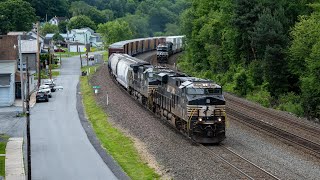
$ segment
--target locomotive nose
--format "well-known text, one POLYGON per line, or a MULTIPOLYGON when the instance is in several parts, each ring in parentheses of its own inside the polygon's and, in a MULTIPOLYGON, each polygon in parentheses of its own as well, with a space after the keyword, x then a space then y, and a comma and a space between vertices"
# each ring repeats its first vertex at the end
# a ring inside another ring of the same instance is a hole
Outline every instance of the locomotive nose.
POLYGON ((213 131, 211 130, 207 130, 207 137, 213 137, 213 131))

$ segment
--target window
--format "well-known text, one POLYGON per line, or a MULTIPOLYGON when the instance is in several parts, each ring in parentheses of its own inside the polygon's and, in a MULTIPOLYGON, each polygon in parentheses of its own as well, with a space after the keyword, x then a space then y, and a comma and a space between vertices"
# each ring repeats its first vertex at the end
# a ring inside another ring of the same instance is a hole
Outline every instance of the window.
POLYGON ((0 86, 10 86, 10 74, 0 74, 0 86))

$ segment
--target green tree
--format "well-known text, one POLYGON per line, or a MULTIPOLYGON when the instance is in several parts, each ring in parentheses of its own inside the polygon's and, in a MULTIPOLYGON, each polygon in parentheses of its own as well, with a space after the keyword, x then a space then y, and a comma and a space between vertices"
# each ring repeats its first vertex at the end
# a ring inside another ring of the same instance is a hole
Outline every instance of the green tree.
POLYGON ((68 8, 69 8, 67 0, 25 0, 27 1, 35 8, 37 16, 39 16, 42 20, 46 21, 46 18, 48 18, 48 20, 55 16, 62 17, 68 16, 68 8))
POLYGON ((167 25, 166 23, 165 34, 170 36, 179 35, 180 33, 180 29, 178 25, 177 24, 169 23, 167 25))
POLYGON ((320 54, 319 50, 320 46, 320 37, 317 42, 313 45, 312 50, 310 57, 306 59, 307 65, 307 69, 306 73, 302 77, 302 83, 301 87, 302 91, 302 102, 305 114, 309 117, 316 118, 320 118, 320 88, 319 90, 320 84, 320 54))
POLYGON ((114 20, 116 21, 111 21, 104 24, 100 24, 99 23, 97 32, 99 32, 102 36, 106 44, 109 44, 123 40, 132 39, 133 37, 133 33, 130 28, 129 24, 125 21, 121 20, 114 20))
POLYGON ((76 29, 88 27, 94 30, 96 29, 96 26, 94 22, 88 17, 83 15, 78 15, 80 16, 75 16, 71 18, 68 24, 68 28, 71 29, 76 29))
POLYGON ((46 34, 54 34, 59 32, 59 29, 57 25, 55 25, 48 23, 46 23, 40 27, 40 34, 44 36, 46 36, 46 34))
POLYGON ((53 37, 52 36, 52 40, 56 42, 57 43, 62 43, 60 42, 64 41, 64 39, 59 33, 55 33, 53 37))
POLYGON ((148 18, 141 15, 132 15, 128 14, 124 17, 119 19, 119 20, 123 20, 127 22, 128 23, 133 34, 134 39, 135 38, 138 38, 147 37, 152 35, 152 32, 150 32, 150 28, 148 22, 148 18))
POLYGON ((244 71, 243 71, 237 75, 235 79, 235 85, 234 89, 239 95, 244 96, 250 91, 252 90, 252 86, 250 82, 249 81, 248 77, 244 71))
POLYGON ((97 24, 101 23, 105 23, 107 20, 107 16, 106 11, 101 11, 96 8, 96 7, 88 5, 88 4, 82 1, 75 1, 77 2, 72 2, 70 7, 70 11, 74 17, 75 16, 83 15, 87 16, 93 21, 97 24))
POLYGON ((68 22, 66 21, 60 21, 58 25, 59 31, 61 33, 67 33, 67 28, 68 22))
POLYGON ((20 0, 5 0, 7 1, 0 2, 0 34, 4 34, 8 32, 9 31, 27 31, 31 30, 32 26, 32 23, 36 21, 35 10, 31 7, 30 3, 20 0))

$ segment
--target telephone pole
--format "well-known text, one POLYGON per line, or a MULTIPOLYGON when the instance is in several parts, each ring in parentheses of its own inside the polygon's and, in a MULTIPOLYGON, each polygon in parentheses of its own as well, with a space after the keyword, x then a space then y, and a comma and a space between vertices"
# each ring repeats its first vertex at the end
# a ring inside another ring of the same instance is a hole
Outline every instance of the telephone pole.
POLYGON ((52 78, 52 74, 51 67, 52 55, 53 54, 49 53, 49 76, 51 80, 52 78))
POLYGON ((27 151, 28 169, 28 180, 31 180, 31 142, 30 137, 31 139, 30 132, 30 98, 30 94, 29 75, 28 56, 26 59, 26 66, 27 82, 26 105, 26 116, 27 140, 27 151))
POLYGON ((20 74, 21 90, 21 97, 22 103, 23 113, 25 113, 24 98, 24 85, 23 70, 23 62, 22 58, 21 45, 21 35, 19 35, 18 38, 18 44, 19 56, 20 70, 20 74))
POLYGON ((40 54, 39 50, 40 52, 39 39, 39 23, 38 21, 36 27, 37 25, 37 61, 38 77, 38 81, 37 86, 39 89, 41 82, 41 73, 40 58, 40 54))

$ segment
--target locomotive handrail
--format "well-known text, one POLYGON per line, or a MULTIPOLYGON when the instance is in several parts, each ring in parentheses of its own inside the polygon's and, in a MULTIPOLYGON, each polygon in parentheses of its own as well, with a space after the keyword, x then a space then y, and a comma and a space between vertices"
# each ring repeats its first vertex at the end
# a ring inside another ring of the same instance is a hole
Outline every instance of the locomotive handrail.
MULTIPOLYGON (((190 128, 190 124, 192 117, 194 113, 197 109, 193 109, 188 119, 187 125, 188 127, 189 130, 190 128)), ((188 131, 189 133, 191 132, 189 131, 188 131)), ((190 134, 189 135, 190 137, 190 134)))

